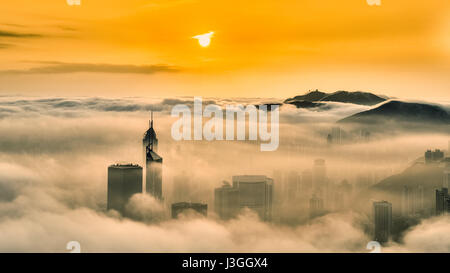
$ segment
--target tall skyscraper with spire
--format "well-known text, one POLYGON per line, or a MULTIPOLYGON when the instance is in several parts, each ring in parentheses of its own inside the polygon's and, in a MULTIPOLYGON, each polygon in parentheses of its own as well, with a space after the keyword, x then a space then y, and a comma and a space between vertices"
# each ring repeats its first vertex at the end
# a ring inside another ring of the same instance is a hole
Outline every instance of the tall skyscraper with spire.
POLYGON ((145 158, 145 164, 146 168, 145 172, 146 184, 146 192, 156 198, 162 200, 162 166, 163 158, 157 154, 158 144, 158 140, 155 131, 153 127, 153 112, 151 112, 151 119, 149 122, 149 129, 145 133, 143 139, 143 146, 145 158))

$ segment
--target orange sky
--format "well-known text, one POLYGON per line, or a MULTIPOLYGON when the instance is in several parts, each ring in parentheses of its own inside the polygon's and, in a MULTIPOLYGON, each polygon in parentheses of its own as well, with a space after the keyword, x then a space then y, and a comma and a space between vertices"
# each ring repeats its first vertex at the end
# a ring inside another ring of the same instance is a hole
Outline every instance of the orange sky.
POLYGON ((0 12, 0 94, 49 95, 155 96, 187 95, 265 97, 287 97, 313 89, 329 91, 344 90, 360 90, 400 97, 449 99, 450 76, 450 2, 446 0, 382 0, 382 6, 369 6, 365 0, 315 0, 261 1, 146 0, 81 0, 81 6, 68 6, 65 0, 20 0, 10 1, 2 0, 0 12), (202 48, 192 36, 215 31, 210 47, 202 48))

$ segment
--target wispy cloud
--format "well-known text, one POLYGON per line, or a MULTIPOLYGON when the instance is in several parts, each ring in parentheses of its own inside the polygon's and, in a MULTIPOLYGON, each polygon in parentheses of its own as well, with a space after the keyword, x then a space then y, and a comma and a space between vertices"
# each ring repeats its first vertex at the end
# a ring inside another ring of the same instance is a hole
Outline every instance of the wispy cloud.
POLYGON ((77 28, 68 26, 58 26, 56 27, 64 31, 71 31, 71 32, 79 30, 77 28))
POLYGON ((140 66, 136 65, 128 65, 106 64, 78 63, 50 62, 41 62, 41 64, 47 64, 45 65, 22 70, 6 70, 0 71, 1 74, 57 74, 78 73, 82 72, 93 73, 118 73, 141 74, 152 74, 160 72, 179 72, 180 68, 173 66, 164 64, 150 65, 144 65, 140 66))
POLYGON ((33 38, 42 37, 42 35, 33 33, 23 33, 8 31, 0 30, 0 37, 20 38, 33 38))
POLYGON ((0 49, 3 49, 11 47, 11 45, 10 44, 0 43, 0 49))

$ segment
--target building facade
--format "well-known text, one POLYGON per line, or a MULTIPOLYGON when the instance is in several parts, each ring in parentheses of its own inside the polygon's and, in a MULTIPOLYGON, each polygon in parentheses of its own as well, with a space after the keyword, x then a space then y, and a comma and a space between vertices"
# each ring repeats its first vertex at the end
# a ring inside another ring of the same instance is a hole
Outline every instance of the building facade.
POLYGON ((143 189, 142 180, 142 167, 138 165, 130 164, 116 164, 108 167, 107 206, 107 210, 113 209, 118 211, 123 214, 125 213, 125 207, 132 195, 138 193, 142 193, 143 189))
POLYGON ((435 198, 436 204, 436 215, 443 215, 449 213, 450 213, 450 197, 447 188, 443 188, 440 190, 436 190, 436 200, 435 198))
POLYGON ((374 202, 373 205, 374 229, 374 240, 380 243, 384 243, 389 241, 391 235, 392 227, 392 204, 386 201, 382 201, 378 202, 374 202))
POLYGON ((260 218, 264 221, 272 221, 273 188, 273 180, 263 175, 244 175, 242 176, 233 176, 233 188, 237 189, 239 193, 239 205, 240 209, 244 208, 248 208, 256 212, 260 218))
POLYGON ((239 212, 240 207, 239 204, 239 191, 235 188, 231 186, 228 182, 224 182, 221 188, 216 188, 214 194, 214 208, 217 215, 222 219, 227 220, 232 218, 236 216, 239 212))
POLYGON ((425 161, 426 163, 430 163, 437 162, 443 159, 444 158, 444 154, 441 150, 437 149, 435 151, 429 150, 426 151, 424 155, 425 161))
POLYGON ((309 201, 309 215, 310 219, 320 216, 324 214, 324 203, 323 199, 318 197, 315 195, 313 195, 311 199, 309 201))
POLYGON ((404 186, 402 192, 402 197, 401 212, 403 216, 414 216, 420 214, 424 212, 424 190, 422 186, 413 187, 409 186, 404 186))
POLYGON ((143 139, 143 145, 145 157, 145 183, 146 193, 151 195, 159 200, 163 200, 162 191, 162 168, 163 158, 157 153, 158 147, 158 140, 155 131, 153 127, 153 113, 150 121, 149 128, 145 133, 143 139))
POLYGON ((323 159, 317 159, 314 161, 313 170, 313 185, 314 193, 319 196, 321 197, 325 197, 326 196, 327 184, 326 169, 325 160, 323 159))

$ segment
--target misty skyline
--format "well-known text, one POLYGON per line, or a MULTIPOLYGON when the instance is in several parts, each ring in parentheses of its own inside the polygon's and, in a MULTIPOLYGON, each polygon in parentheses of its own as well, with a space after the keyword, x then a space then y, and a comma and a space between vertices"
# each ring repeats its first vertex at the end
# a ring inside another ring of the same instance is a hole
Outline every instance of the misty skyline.
POLYGON ((450 252, 450 199, 448 192, 450 175, 450 1, 288 0, 211 1, 207 0, 39 0, 6 1, 0 11, 0 237, 0 252, 68 252, 67 246, 81 246, 81 252, 225 252, 233 253, 314 252, 370 252, 370 246, 381 246, 381 252, 450 252))
MULTIPOLYGON (((313 111, 289 105, 282 106, 280 112, 280 148, 274 152, 260 152, 257 144, 244 141, 175 141, 171 138, 170 129, 174 120, 170 115, 171 106, 181 102, 174 98, 147 100, 136 98, 113 99, 99 98, 25 98, 1 97, 0 102, 1 111, 0 128, 3 136, 0 140, 1 199, 0 206, 0 240, 3 251, 64 251, 67 241, 79 240, 85 251, 120 251, 124 252, 147 251, 258 251, 327 252, 366 251, 365 246, 372 238, 365 230, 370 224, 370 212, 358 211, 333 212, 318 218, 308 225, 300 223, 283 224, 261 222, 251 211, 244 211, 238 218, 228 221, 219 221, 213 213, 214 189, 221 186, 224 179, 230 181, 233 175, 255 174, 273 177, 276 170, 286 173, 294 170, 299 173, 312 168, 315 159, 322 158, 326 160, 327 176, 335 185, 346 179, 353 185, 366 175, 374 183, 382 179, 402 172, 429 149, 440 149, 448 153, 448 133, 399 131, 394 134, 372 134, 369 142, 353 140, 348 143, 329 146, 326 137, 336 125, 336 121, 349 115, 366 110, 371 107, 351 104, 330 103, 333 107, 326 111, 313 111), (130 201, 127 208, 135 220, 123 218, 113 213, 106 213, 106 167, 117 162, 132 162, 142 164, 142 132, 148 129, 149 109, 154 109, 154 125, 158 133, 158 153, 164 154, 163 195, 166 199, 163 206, 148 196, 136 195, 130 201), (166 205, 172 203, 174 178, 190 176, 189 195, 183 201, 208 203, 208 219, 186 218, 171 220, 163 216, 167 211, 166 205), (49 244, 41 244, 47 233, 49 244), (130 237, 130 229, 140 236, 130 237), (24 233, 30 239, 20 240, 24 233)), ((384 251, 447 251, 448 241, 445 231, 450 225, 446 217, 432 217, 419 223, 402 235, 402 243, 395 242, 386 247, 384 251)), ((230 99, 213 101, 219 105, 234 103, 269 103, 258 99, 230 99)), ((285 218, 308 217, 308 211, 296 210, 284 210, 285 218)), ((185 98, 180 101, 191 104, 193 99, 185 98)), ((364 199, 370 209, 371 200, 364 199)))

